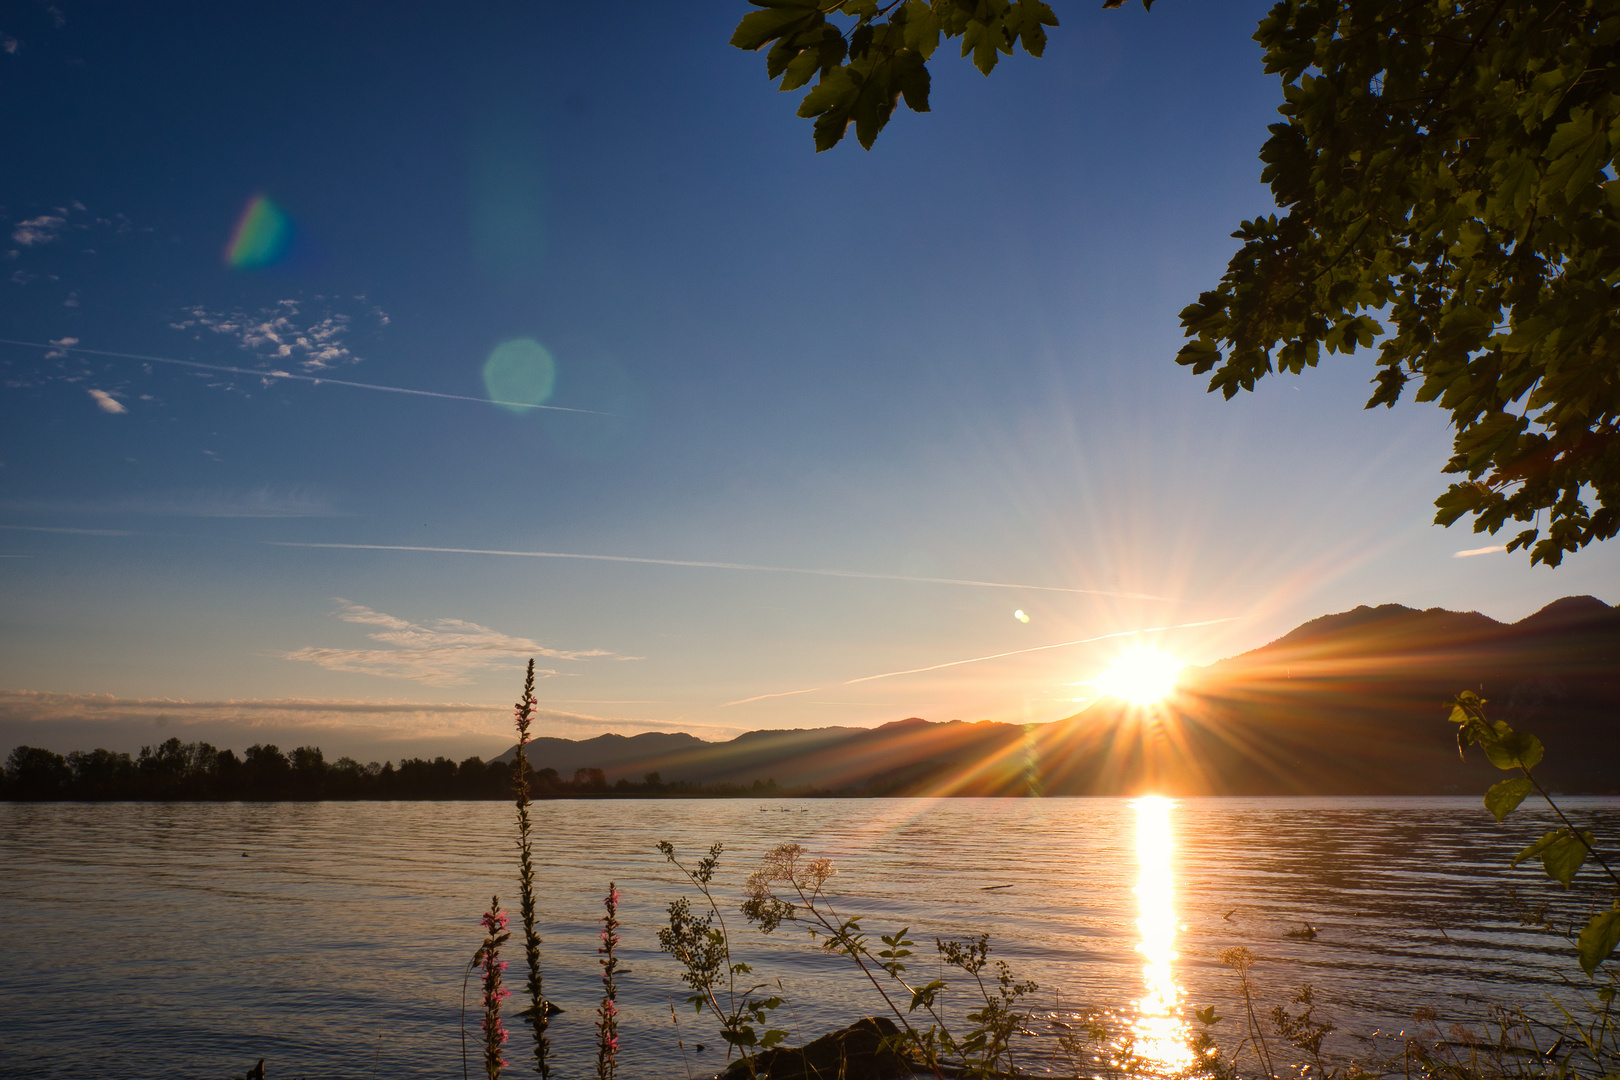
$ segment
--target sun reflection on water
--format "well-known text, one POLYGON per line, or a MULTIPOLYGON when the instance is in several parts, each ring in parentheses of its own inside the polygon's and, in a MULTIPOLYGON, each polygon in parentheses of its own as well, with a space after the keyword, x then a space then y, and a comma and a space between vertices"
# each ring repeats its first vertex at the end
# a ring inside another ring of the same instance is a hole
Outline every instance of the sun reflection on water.
POLYGON ((1167 1073, 1180 1072, 1194 1063, 1187 1026, 1178 1016, 1181 992, 1175 978, 1174 963, 1178 955, 1173 949, 1177 930, 1172 869, 1173 835, 1171 825, 1172 800, 1150 795, 1133 801, 1137 811, 1137 850, 1140 876, 1134 890, 1138 898, 1140 943, 1135 948, 1143 955, 1145 994, 1137 1003, 1137 1017, 1133 1025, 1135 1055, 1167 1073))

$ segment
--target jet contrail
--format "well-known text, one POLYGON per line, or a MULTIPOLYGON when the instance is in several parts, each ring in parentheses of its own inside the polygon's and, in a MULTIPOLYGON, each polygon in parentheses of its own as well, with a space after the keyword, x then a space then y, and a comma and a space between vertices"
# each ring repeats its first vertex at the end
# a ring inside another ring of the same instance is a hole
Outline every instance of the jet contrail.
POLYGON ((1174 629, 1196 627, 1241 620, 1247 616, 1235 616, 1216 619, 1121 631, 1078 640, 1056 643, 949 662, 918 668, 862 677, 845 681, 842 685, 850 685, 903 675, 921 673, 1011 656, 1072 646, 1114 638, 1174 629))
POLYGON ((101 536, 126 536, 133 535, 131 531, 121 530, 57 527, 14 525, 0 525, 0 529, 60 534, 88 535, 101 536))
POLYGON ((268 545, 304 548, 417 552, 562 559, 795 574, 869 580, 891 580, 917 583, 1044 591, 1074 594, 1110 596, 1168 602, 1171 598, 1139 593, 974 580, 937 578, 832 569, 796 568, 725 562, 696 561, 593 554, 397 545, 263 541, 268 545))
POLYGON ((0 338, 0 344, 6 344, 105 357, 129 359, 173 365, 195 369, 240 374, 265 379, 285 379, 442 399, 502 405, 519 408, 608 416, 613 414, 593 410, 508 401, 499 401, 486 398, 352 381, 321 376, 314 376, 278 370, 266 371, 155 356, 0 338))
POLYGON ((818 687, 799 690, 759 695, 744 699, 725 703, 720 707, 729 707, 774 698, 799 695, 814 692, 823 688, 818 687))
MULTIPOLYGON (((1121 631, 1083 639, 1050 644, 898 671, 847 680, 837 685, 851 685, 904 675, 920 673, 1029 653, 1067 647, 1110 639, 1172 629, 1196 627, 1240 620, 1248 616, 1235 616, 1186 623, 1121 631)), ((729 707, 774 698, 799 695, 814 692, 823 687, 817 687, 793 691, 765 694, 726 703, 720 707, 729 707)))

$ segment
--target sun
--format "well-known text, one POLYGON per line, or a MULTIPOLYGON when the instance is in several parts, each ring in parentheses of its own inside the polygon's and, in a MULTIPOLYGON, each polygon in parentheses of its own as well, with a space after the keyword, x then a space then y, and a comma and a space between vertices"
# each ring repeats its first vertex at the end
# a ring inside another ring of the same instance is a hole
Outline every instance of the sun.
POLYGON ((1185 663, 1170 654, 1150 646, 1138 646, 1116 656, 1105 671, 1091 681, 1091 685, 1103 695, 1110 696, 1138 705, 1152 705, 1171 695, 1185 663))

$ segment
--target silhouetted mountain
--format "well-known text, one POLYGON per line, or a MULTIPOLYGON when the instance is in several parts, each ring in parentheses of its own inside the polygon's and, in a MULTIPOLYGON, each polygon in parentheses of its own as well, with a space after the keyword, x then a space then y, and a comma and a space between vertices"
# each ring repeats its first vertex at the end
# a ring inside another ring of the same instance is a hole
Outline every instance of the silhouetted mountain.
POLYGON ((1366 606, 1312 620, 1263 647, 1186 673, 1177 695, 1159 707, 1136 708, 1108 698, 1061 722, 1033 725, 902 720, 871 729, 758 730, 718 744, 681 734, 610 735, 582 741, 534 739, 529 753, 536 769, 602 768, 611 781, 658 772, 665 782, 737 783, 774 779, 781 788, 891 795, 1131 794, 1149 790, 1178 794, 1434 794, 1479 792, 1497 777, 1476 750, 1462 763, 1444 703, 1466 688, 1485 696, 1491 716, 1541 736, 1549 751, 1540 772, 1547 783, 1564 791, 1620 791, 1620 612, 1593 597, 1566 597, 1511 625, 1474 612, 1366 606))
MULTIPOLYGON (((662 761, 701 751, 713 745, 686 733, 649 732, 627 737, 616 734, 606 734, 580 741, 549 737, 532 738, 527 752, 532 769, 553 768, 566 779, 578 768, 602 768, 613 778, 626 777, 638 780, 646 773, 658 769, 657 764, 637 771, 646 762, 662 761)), ((515 746, 492 760, 510 764, 516 752, 515 746)))
POLYGON ((1444 703, 1465 688, 1482 693, 1490 716, 1541 736, 1549 751, 1539 771, 1546 783, 1568 791, 1620 791, 1620 612, 1591 597, 1568 597, 1514 624, 1503 624, 1475 612, 1420 611, 1396 605, 1365 607, 1311 621, 1266 646, 1185 674, 1180 691, 1154 724, 1138 722, 1118 702, 1104 701, 1063 723, 1073 727, 1058 786, 1101 793, 1132 789, 1146 778, 1188 793, 1402 794, 1472 792, 1495 778, 1476 749, 1467 763, 1459 759, 1444 703))

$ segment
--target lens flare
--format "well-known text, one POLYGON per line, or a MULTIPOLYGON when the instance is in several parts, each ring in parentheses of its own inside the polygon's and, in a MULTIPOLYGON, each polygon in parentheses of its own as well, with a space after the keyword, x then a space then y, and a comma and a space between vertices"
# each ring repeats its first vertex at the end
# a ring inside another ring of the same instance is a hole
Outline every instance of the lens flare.
POLYGON ((520 414, 529 412, 521 405, 542 405, 551 398, 556 383, 557 365, 550 352, 530 337, 503 341, 490 354, 483 367, 483 379, 490 399, 509 411, 520 414))
POLYGON ((1013 617, 1018 621, 1026 624, 1030 622, 1030 618, 1028 614, 1021 609, 1014 611, 1013 617))
POLYGON ((1186 665, 1174 656, 1149 646, 1141 646, 1126 651, 1118 655, 1104 672, 1090 683, 1104 696, 1111 696, 1138 705, 1150 705, 1158 702, 1173 693, 1180 673, 1186 665))
POLYGON ((265 196, 257 195, 250 200, 238 222, 225 254, 226 264, 234 269, 258 269, 276 264, 285 256, 293 238, 293 226, 290 218, 265 196))
POLYGON ((1143 955, 1145 994, 1137 1003, 1137 1019, 1133 1026, 1135 1054, 1171 1073, 1188 1068, 1194 1061, 1186 1026, 1177 1016, 1181 993, 1174 973, 1176 924, 1172 867, 1173 837, 1171 825, 1172 801, 1155 795, 1136 799, 1139 879, 1134 891, 1138 898, 1140 943, 1135 948, 1143 955))

